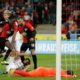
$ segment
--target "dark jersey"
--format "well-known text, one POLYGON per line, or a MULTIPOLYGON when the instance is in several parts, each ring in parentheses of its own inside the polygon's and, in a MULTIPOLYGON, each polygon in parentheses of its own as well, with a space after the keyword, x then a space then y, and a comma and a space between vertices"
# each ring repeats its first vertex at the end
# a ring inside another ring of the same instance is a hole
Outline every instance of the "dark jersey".
POLYGON ((23 42, 26 43, 28 42, 31 37, 33 37, 34 38, 36 34, 36 32, 33 26, 28 22, 26 22, 25 26, 19 26, 19 31, 21 35, 22 33, 23 37, 23 42))
POLYGON ((13 24, 6 23, 2 28, 2 30, 0 34, 0 38, 1 37, 7 38, 13 35, 14 31, 17 31, 17 27, 15 23, 13 24))
POLYGON ((1 15, 0 17, 0 27, 3 27, 6 21, 5 20, 1 15))

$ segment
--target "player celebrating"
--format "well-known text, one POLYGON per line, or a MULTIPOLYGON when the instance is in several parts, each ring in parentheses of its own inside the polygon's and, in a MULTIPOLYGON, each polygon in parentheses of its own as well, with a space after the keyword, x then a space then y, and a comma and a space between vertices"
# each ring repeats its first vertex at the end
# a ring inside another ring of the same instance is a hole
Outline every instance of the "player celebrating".
MULTIPOLYGON (((20 16, 19 16, 17 20, 19 27, 19 31, 21 35, 22 33, 23 38, 23 42, 20 49, 20 53, 24 53, 29 47, 29 49, 31 53, 34 65, 34 69, 38 68, 37 67, 37 58, 35 53, 34 55, 35 47, 35 38, 36 32, 34 28, 30 23, 26 21, 20 16)), ((24 60, 24 56, 21 56, 22 63, 24 60)))

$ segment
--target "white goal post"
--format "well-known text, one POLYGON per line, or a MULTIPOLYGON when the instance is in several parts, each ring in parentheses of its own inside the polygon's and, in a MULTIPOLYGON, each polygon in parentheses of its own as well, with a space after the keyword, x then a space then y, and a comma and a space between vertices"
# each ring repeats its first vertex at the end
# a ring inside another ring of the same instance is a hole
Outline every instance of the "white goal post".
POLYGON ((61 15, 62 11, 62 0, 55 0, 57 1, 56 8, 57 6, 56 11, 56 80, 61 80, 61 23, 62 13, 61 15))

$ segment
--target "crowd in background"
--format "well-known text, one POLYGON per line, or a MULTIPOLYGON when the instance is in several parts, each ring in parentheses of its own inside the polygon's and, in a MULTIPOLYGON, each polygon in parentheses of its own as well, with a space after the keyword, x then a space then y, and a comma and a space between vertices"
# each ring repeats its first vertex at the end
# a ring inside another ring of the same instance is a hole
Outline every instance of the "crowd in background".
POLYGON ((55 1, 47 1, 45 0, 41 1, 43 0, 39 1, 35 2, 36 1, 30 2, 29 1, 31 0, 27 1, 29 0, 23 0, 25 1, 21 0, 20 2, 16 3, 15 1, 7 2, 3 3, 5 2, 0 1, 0 16, 2 16, 3 11, 6 9, 10 10, 13 16, 18 17, 16 16, 21 16, 26 18, 24 19, 28 19, 32 20, 35 26, 38 24, 54 24, 55 26, 56 22, 56 7, 55 3, 56 5, 55 1), (24 2, 21 2, 22 1, 24 2))
POLYGON ((62 10, 62 23, 66 22, 69 18, 69 17, 73 17, 74 21, 76 21, 79 26, 80 24, 80 20, 79 22, 80 18, 80 2, 76 2, 79 0, 71 1, 71 2, 67 0, 67 3, 66 0, 64 3, 63 1, 62 10))
POLYGON ((63 1, 62 10, 62 25, 63 23, 62 28, 62 33, 66 34, 70 31, 74 31, 78 30, 79 32, 80 28, 79 30, 80 26, 80 1, 78 0, 65 0, 67 1, 63 1))
MULTIPOLYGON (((4 4, 3 2, 0 2, 0 16, 2 16, 3 11, 6 9, 6 10, 9 10, 11 12, 12 15, 11 16, 15 17, 17 19, 18 16, 22 16, 26 20, 30 21, 32 23, 32 25, 35 25, 33 24, 33 9, 31 3, 27 1, 24 2, 21 2, 21 3, 20 2, 16 3, 17 2, 11 1, 11 2, 5 2, 4 4)), ((1 19, 1 18, 0 18, 1 19)), ((1 21, 1 20, 0 21, 1 21)))
POLYGON ((38 21, 39 24, 48 23, 55 25, 56 23, 56 2, 54 1, 49 1, 47 2, 46 0, 44 1, 38 2, 34 2, 33 4, 34 12, 35 16, 34 17, 36 23, 38 21))

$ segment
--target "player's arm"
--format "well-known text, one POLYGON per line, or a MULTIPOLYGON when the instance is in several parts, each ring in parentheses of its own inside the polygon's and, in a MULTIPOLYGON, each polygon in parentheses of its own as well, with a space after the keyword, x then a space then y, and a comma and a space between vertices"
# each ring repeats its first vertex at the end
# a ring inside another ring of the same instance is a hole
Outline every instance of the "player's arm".
POLYGON ((30 54, 24 53, 16 52, 17 56, 30 56, 30 54))
POLYGON ((17 51, 11 51, 10 56, 16 57, 23 56, 31 56, 26 53, 21 53, 17 51))
POLYGON ((30 56, 26 53, 18 53, 18 56, 30 56))
POLYGON ((36 31, 32 25, 28 22, 26 25, 31 32, 30 38, 31 37, 35 37, 36 33, 36 31))

